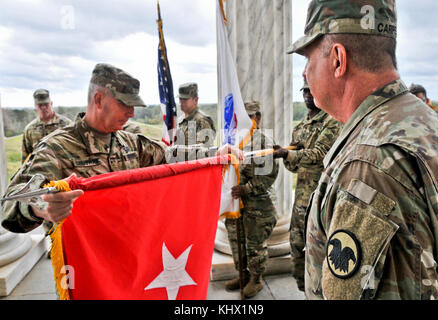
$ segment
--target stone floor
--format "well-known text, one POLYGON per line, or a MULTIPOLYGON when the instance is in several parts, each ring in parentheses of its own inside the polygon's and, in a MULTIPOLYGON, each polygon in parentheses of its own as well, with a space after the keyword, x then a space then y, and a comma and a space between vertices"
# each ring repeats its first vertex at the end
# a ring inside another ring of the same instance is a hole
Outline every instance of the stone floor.
MULTIPOLYGON (((44 255, 33 268, 7 297, 0 298, 0 300, 56 300, 57 298, 55 291, 51 261, 44 255)), ((264 275, 264 288, 260 293, 250 300, 304 300, 304 294, 298 290, 294 279, 288 274, 264 275)), ((240 295, 239 291, 228 292, 224 288, 225 279, 222 281, 211 281, 208 288, 207 300, 240 300, 240 295)))
MULTIPOLYGON (((56 300, 56 296, 52 270, 51 261, 43 256, 34 267, 12 292, 9 296, 0 298, 0 300, 56 300)), ((289 274, 282 274, 278 275, 271 275, 263 277, 265 285, 262 291, 255 297, 250 300, 303 300, 305 295, 297 289, 295 280, 289 274)), ((224 285, 225 281, 210 281, 207 300, 240 300, 240 295, 239 291, 229 292, 224 289, 224 285)))
MULTIPOLYGON (((278 275, 269 275, 264 277, 264 288, 254 297, 247 300, 304 300, 304 294, 298 290, 295 280, 288 274, 280 274, 278 275)), ((207 296, 207 300, 240 300, 240 291, 229 292, 224 289, 224 285, 225 281, 210 281, 209 288, 207 296)))

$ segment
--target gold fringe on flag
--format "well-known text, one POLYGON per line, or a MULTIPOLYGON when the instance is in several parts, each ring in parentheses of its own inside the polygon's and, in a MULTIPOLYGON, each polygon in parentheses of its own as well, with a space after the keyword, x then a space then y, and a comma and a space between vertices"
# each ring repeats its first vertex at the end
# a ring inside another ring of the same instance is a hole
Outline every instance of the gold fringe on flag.
MULTIPOLYGON (((247 135, 241 142, 238 148, 242 150, 245 145, 249 143, 254 133, 254 132, 257 128, 257 124, 255 120, 251 118, 252 124, 252 126, 249 133, 247 135)), ((243 203, 241 199, 239 199, 239 210, 235 212, 225 212, 218 217, 221 219, 225 218, 230 219, 237 219, 241 216, 240 211, 243 207, 243 203)), ((236 172, 237 180, 237 184, 235 185, 239 185, 240 181, 240 164, 238 160, 234 155, 230 154, 229 155, 231 158, 231 163, 233 166, 236 172)), ((228 170, 229 166, 224 166, 223 169, 223 177, 224 179, 225 172, 228 170)))
POLYGON ((65 282, 61 284, 64 273, 65 272, 61 273, 61 269, 65 266, 64 256, 62 242, 62 226, 63 222, 54 225, 54 231, 50 235, 52 241, 51 250, 51 258, 54 275, 55 285, 56 283, 56 289, 59 296, 60 300, 70 300, 70 296, 68 287, 65 282))
POLYGON ((249 143, 254 133, 254 132, 257 128, 257 124, 255 120, 253 119, 251 119, 252 123, 252 127, 251 128, 247 135, 242 140, 239 145, 239 149, 241 149, 242 150, 245 145, 249 143))
MULTIPOLYGON (((234 168, 236 173, 237 180, 237 184, 235 185, 239 185, 240 179, 240 165, 239 161, 233 154, 229 154, 229 155, 231 159, 231 164, 234 168)), ((239 209, 238 211, 234 212, 225 212, 220 215, 219 219, 225 219, 223 218, 230 219, 236 219, 240 217, 241 216, 240 211, 239 209)), ((231 166, 225 165, 222 170, 222 178, 224 179, 225 174, 229 168, 231 166)), ((240 209, 243 208, 243 204, 240 198, 239 201, 239 205, 240 209)))
MULTIPOLYGON (((60 300, 70 300, 70 296, 68 287, 66 283, 61 283, 63 278, 61 273, 61 269, 65 266, 64 256, 62 242, 62 227, 63 221, 55 224, 49 232, 51 239, 51 248, 50 253, 54 275, 57 292, 59 296, 60 300)), ((65 191, 72 191, 67 181, 62 180, 58 181, 51 181, 43 187, 55 187, 62 192, 65 191)))

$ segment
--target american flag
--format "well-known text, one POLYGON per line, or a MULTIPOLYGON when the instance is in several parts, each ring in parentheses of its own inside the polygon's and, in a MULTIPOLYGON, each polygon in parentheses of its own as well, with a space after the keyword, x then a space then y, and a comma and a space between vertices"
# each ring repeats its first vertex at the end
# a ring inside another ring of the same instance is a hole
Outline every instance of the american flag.
POLYGON ((169 66, 163 32, 159 3, 157 1, 158 17, 158 21, 157 19, 159 34, 158 59, 158 63, 157 67, 158 71, 158 83, 161 107, 164 123, 162 135, 162 140, 167 146, 171 145, 175 142, 176 134, 176 119, 177 117, 176 106, 173 89, 173 84, 169 66))

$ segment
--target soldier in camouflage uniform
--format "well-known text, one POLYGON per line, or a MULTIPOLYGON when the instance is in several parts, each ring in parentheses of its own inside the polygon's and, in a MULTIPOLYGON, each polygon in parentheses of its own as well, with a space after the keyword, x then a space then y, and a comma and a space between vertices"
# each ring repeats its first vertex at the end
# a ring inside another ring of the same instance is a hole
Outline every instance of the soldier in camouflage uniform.
MULTIPOLYGON (((278 165, 271 155, 263 158, 246 160, 240 167, 240 184, 232 188, 232 194, 234 198, 241 198, 243 205, 241 216, 237 221, 241 226, 241 239, 243 260, 244 280, 245 286, 243 290, 245 297, 254 297, 263 287, 262 274, 265 270, 268 258, 267 241, 276 224, 276 210, 271 197, 273 184, 278 174, 278 165)), ((272 148, 273 142, 259 130, 255 130, 251 140, 242 150, 246 152, 254 151, 268 148, 272 148)), ((238 269, 238 254, 236 224, 236 219, 226 219, 225 223, 236 269, 238 269)), ((261 116, 259 102, 247 102, 244 107, 254 123, 260 124, 261 116)), ((228 290, 234 290, 240 288, 239 278, 228 281, 225 285, 228 290)))
POLYGON ((416 84, 411 84, 410 88, 409 86, 409 91, 420 99, 424 102, 431 108, 435 111, 438 112, 438 107, 433 105, 431 101, 427 96, 427 94, 426 90, 422 85, 416 84))
POLYGON ((395 52, 397 34, 395 1, 371 0, 312 0, 309 7, 305 36, 292 45, 288 52, 295 52, 306 56, 308 60, 304 73, 317 105, 344 124, 342 131, 324 160, 324 170, 307 212, 305 279, 305 290, 307 299, 438 299, 438 276, 437 272, 438 250, 438 115, 409 91, 398 74, 395 52))
MULTIPOLYGON (((77 118, 74 124, 59 130, 45 137, 39 144, 28 160, 14 177, 7 189, 6 196, 20 189, 34 176, 33 188, 38 189, 51 180, 62 180, 73 174, 82 177, 89 177, 109 172, 118 171, 161 164, 165 162, 165 146, 155 142, 142 135, 134 134, 121 130, 128 119, 134 116, 134 106, 146 106, 139 95, 139 81, 122 70, 107 64, 98 64, 93 71, 89 89, 87 110, 85 115, 77 118)), ((42 197, 48 204, 48 208, 38 208, 19 201, 6 201, 2 203, 3 214, 2 225, 5 229, 14 232, 27 232, 39 226, 43 221, 60 222, 70 214, 74 200, 83 193, 82 189, 46 195, 42 197)))
MULTIPOLYGON (((141 130, 140 127, 129 121, 123 126, 123 130, 126 131, 137 134, 141 134, 141 130)), ((48 232, 49 233, 53 226, 53 223, 48 221, 44 221, 43 224, 42 224, 47 236, 48 232)), ((85 115, 85 112, 79 112, 76 117, 75 122, 82 119, 85 115)), ((72 126, 73 122, 69 120, 68 120, 72 126)), ((50 252, 48 256, 49 258, 50 256, 50 252)))
POLYGON ((35 106, 38 116, 37 118, 32 121, 25 127, 22 142, 22 162, 24 162, 34 149, 41 139, 57 129, 72 124, 72 121, 66 117, 58 114, 52 109, 53 103, 50 98, 48 89, 38 89, 33 94, 35 106))
POLYGON ((290 228, 291 261, 292 263, 292 275, 296 279, 299 290, 304 291, 304 248, 305 244, 304 231, 304 220, 305 214, 311 195, 316 188, 324 167, 322 162, 326 154, 337 138, 342 125, 325 112, 317 108, 314 103, 313 97, 305 80, 302 90, 305 103, 308 109, 308 116, 298 124, 294 129, 292 135, 292 141, 291 145, 296 145, 297 149, 289 151, 281 148, 278 146, 274 146, 275 151, 274 158, 283 158, 285 168, 294 173, 297 173, 297 179, 294 202, 292 210, 290 228))
POLYGON ((173 153, 174 160, 179 161, 183 161, 192 160, 214 154, 218 148, 208 149, 214 145, 216 130, 213 121, 210 117, 201 112, 198 108, 198 87, 196 83, 184 83, 179 88, 179 95, 180 107, 184 114, 178 121, 178 125, 176 135, 176 141, 169 151, 173 153))
MULTIPOLYGON (((64 116, 58 114, 52 109, 53 103, 50 98, 50 94, 48 90, 44 89, 38 89, 33 93, 35 107, 38 117, 32 121, 25 127, 22 142, 22 162, 23 164, 36 147, 39 142, 46 136, 59 128, 62 128, 73 123, 71 120, 64 116)), ((51 222, 46 221, 42 224, 46 234, 49 232, 53 225, 51 222)))

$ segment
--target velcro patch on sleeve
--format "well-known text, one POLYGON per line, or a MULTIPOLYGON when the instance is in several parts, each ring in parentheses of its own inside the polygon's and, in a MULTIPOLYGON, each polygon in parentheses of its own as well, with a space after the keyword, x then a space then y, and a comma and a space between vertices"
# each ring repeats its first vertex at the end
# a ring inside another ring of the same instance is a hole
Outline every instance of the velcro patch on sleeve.
POLYGON ((377 191, 361 181, 357 179, 353 179, 350 183, 348 187, 347 192, 348 192, 357 198, 361 200, 367 204, 371 204, 375 197, 377 193, 377 191))
MULTIPOLYGON (((367 289, 368 277, 381 273, 369 271, 375 269, 377 262, 385 258, 385 251, 398 228, 396 224, 376 210, 373 204, 378 193, 374 193, 374 199, 368 204, 342 189, 338 196, 329 229, 325 260, 323 264, 322 285, 324 296, 329 299, 360 299, 364 289, 367 289)), ((375 278, 371 282, 377 286, 380 280, 375 278)), ((391 205, 384 204, 383 207, 390 207, 391 205)))
POLYGON ((367 204, 372 206, 379 212, 386 216, 392 211, 396 204, 393 200, 369 186, 365 183, 357 179, 353 179, 350 183, 348 187, 347 192, 367 204))

